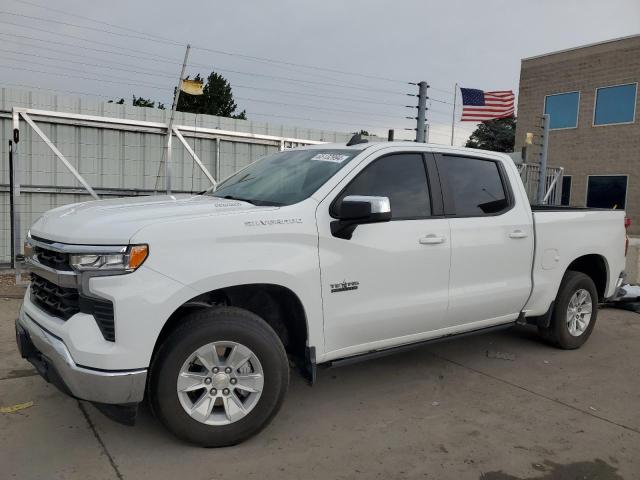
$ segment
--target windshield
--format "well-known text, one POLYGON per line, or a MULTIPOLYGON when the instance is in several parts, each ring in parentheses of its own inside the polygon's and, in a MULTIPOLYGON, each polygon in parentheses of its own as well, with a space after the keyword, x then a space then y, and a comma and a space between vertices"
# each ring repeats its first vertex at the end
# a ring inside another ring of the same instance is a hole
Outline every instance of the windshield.
POLYGON ((279 206, 290 205, 306 199, 362 150, 310 149, 312 150, 292 150, 280 152, 263 158, 259 160, 225 180, 210 194, 217 197, 242 200, 259 205, 274 205, 279 206))

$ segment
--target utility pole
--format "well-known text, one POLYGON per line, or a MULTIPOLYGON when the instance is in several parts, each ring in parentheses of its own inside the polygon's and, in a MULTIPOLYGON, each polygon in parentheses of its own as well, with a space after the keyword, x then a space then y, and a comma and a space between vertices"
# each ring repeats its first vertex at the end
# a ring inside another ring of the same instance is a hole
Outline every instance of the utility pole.
POLYGON ((418 97, 418 113, 416 118, 417 122, 416 129, 416 142, 421 143, 425 143, 426 115, 426 102, 428 98, 427 93, 429 86, 426 81, 422 81, 418 83, 419 90, 418 97))
POLYGON ((174 98, 167 130, 167 147, 165 167, 165 182, 167 195, 171 195, 171 169, 172 149, 173 123, 184 76, 190 50, 190 45, 188 44, 186 48, 184 59, 182 67, 176 92, 174 98))
POLYGON ((453 109, 452 115, 451 134, 451 146, 453 146, 454 142, 455 126, 456 110, 457 96, 458 84, 456 83, 454 87, 453 109))
POLYGON ((548 152, 550 117, 549 113, 542 116, 543 121, 541 139, 542 137, 542 143, 541 150, 539 154, 539 168, 540 170, 538 182, 537 198, 536 199, 538 204, 543 204, 544 200, 546 184, 546 176, 548 152))

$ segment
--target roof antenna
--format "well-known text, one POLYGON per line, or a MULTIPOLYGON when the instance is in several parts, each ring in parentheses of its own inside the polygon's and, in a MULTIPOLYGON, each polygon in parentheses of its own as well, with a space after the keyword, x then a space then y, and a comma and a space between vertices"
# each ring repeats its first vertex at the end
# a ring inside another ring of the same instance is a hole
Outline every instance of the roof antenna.
POLYGON ((356 144, 368 143, 368 139, 363 139, 361 134, 359 133, 355 133, 357 134, 353 135, 346 145, 347 146, 357 145, 356 144))

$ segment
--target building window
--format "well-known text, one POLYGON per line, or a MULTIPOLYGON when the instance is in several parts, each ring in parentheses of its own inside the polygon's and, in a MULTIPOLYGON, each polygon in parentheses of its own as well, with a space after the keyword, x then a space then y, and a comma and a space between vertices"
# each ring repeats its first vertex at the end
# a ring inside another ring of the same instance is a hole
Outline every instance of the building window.
POLYGON ((626 204, 626 198, 628 177, 625 175, 593 175, 588 177, 587 194, 587 199, 586 206, 593 208, 609 208, 624 209, 626 204))
POLYGON ((578 119, 579 103, 580 93, 577 91, 550 95, 545 96, 544 114, 550 114, 550 128, 555 129, 576 128, 578 119))
POLYGON ((622 85, 596 88, 596 98, 594 112, 594 125, 606 125, 628 123, 633 123, 635 119, 635 110, 637 90, 637 83, 622 85))
POLYGON ((566 206, 570 205, 571 194, 572 180, 572 176, 563 176, 562 181, 561 201, 561 205, 566 205, 566 206))

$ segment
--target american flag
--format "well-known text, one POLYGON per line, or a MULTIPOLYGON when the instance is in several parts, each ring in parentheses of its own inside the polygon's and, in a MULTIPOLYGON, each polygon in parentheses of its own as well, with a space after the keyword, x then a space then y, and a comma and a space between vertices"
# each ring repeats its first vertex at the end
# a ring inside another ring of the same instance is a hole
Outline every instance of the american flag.
POLYGON ((468 121, 479 122, 494 119, 509 117, 514 114, 514 95, 513 91, 490 91, 486 92, 478 89, 460 88, 462 96, 463 108, 461 121, 468 121))

